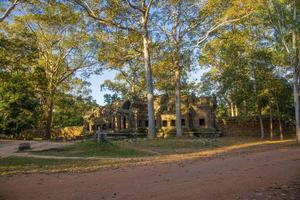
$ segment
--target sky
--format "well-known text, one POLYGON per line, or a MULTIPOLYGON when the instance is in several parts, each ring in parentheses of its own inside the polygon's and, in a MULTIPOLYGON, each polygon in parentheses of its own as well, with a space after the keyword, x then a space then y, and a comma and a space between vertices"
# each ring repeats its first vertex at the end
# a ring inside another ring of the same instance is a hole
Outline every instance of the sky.
POLYGON ((113 80, 115 76, 116 72, 112 71, 103 71, 105 72, 100 75, 94 75, 90 76, 88 80, 87 81, 91 83, 91 84, 90 88, 92 92, 91 94, 94 100, 100 105, 104 105, 104 99, 103 97, 105 93, 108 93, 108 91, 100 91, 100 85, 106 80, 113 80))
MULTIPOLYGON (((94 100, 100 105, 104 105, 104 94, 109 93, 109 91, 100 91, 100 85, 106 80, 113 80, 116 74, 116 72, 114 71, 103 71, 105 72, 100 75, 94 75, 90 76, 88 80, 91 84, 90 88, 92 92, 92 94, 91 94, 94 100)), ((197 70, 196 71, 196 72, 191 73, 190 78, 192 80, 198 79, 198 82, 203 72, 203 70, 199 70, 201 69, 197 70)))

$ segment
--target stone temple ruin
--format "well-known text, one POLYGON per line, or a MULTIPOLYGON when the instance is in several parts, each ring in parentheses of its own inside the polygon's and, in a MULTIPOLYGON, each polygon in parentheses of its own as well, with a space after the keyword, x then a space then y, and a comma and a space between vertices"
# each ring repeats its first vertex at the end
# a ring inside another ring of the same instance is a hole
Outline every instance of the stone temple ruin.
MULTIPOLYGON (((133 134, 146 133, 148 125, 147 106, 146 100, 137 99, 139 100, 122 100, 114 101, 111 105, 100 106, 91 110, 84 115, 86 131, 92 132, 99 129, 111 134, 124 133, 133 134)), ((182 113, 182 119, 181 119, 183 131, 185 135, 214 134, 216 131, 216 125, 215 112, 217 104, 214 97, 198 97, 186 96, 182 98, 182 103, 181 107, 182 113)), ((164 94, 155 98, 154 106, 155 112, 155 120, 158 136, 166 136, 176 134, 176 127, 175 105, 174 98, 170 98, 164 94)))

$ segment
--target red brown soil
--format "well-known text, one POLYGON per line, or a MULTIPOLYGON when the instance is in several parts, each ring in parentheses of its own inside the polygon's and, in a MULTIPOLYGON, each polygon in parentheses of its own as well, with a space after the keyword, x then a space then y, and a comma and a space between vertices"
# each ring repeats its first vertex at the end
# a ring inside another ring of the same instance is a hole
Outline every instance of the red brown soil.
POLYGON ((0 177, 0 199, 17 200, 41 200, 45 199, 64 200, 94 200, 109 199, 132 200, 154 199, 157 200, 201 200, 264 199, 300 199, 299 191, 300 187, 300 148, 295 146, 291 146, 257 152, 247 153, 225 157, 214 158, 209 160, 197 159, 168 163, 157 163, 149 165, 135 166, 126 166, 116 169, 109 169, 96 172, 72 174, 39 174, 17 175, 10 177, 0 177))

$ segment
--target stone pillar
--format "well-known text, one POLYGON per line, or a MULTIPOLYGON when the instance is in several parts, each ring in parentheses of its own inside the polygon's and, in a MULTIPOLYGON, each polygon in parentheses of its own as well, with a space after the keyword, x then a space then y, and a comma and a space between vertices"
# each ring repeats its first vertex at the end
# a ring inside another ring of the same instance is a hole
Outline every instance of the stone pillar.
POLYGON ((132 112, 129 113, 128 122, 128 129, 131 129, 131 131, 134 127, 134 113, 132 112))
POLYGON ((120 130, 123 130, 124 128, 123 124, 124 126, 124 122, 123 118, 124 120, 123 115, 120 115, 120 130))
POLYGON ((117 125, 117 130, 120 131, 121 129, 121 116, 119 115, 117 115, 117 121, 116 119, 117 125))
POLYGON ((135 130, 136 132, 138 128, 138 116, 136 111, 134 114, 135 130))
POLYGON ((111 130, 114 130, 115 128, 115 117, 113 115, 111 118, 111 130))
POLYGON ((94 130, 92 130, 93 126, 92 128, 92 124, 93 123, 89 122, 88 123, 89 128, 88 128, 90 133, 91 132, 94 130))

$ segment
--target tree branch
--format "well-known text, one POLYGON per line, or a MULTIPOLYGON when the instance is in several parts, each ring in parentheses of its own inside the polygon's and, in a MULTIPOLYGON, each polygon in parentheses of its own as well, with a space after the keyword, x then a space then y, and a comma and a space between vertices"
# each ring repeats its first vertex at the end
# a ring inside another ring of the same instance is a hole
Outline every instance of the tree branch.
POLYGON ((20 3, 20 0, 15 0, 13 4, 9 7, 8 7, 1 17, 0 18, 0 23, 3 22, 6 17, 8 17, 8 16, 12 11, 13 10, 14 10, 16 6, 20 3))
POLYGON ((74 2, 85 10, 89 17, 93 18, 95 20, 101 24, 108 26, 111 26, 116 27, 120 29, 127 30, 133 32, 137 32, 136 30, 129 27, 123 26, 117 23, 110 20, 107 20, 103 18, 97 16, 93 10, 90 7, 84 0, 73 0, 74 2))
POLYGON ((239 18, 232 19, 230 20, 226 20, 220 23, 213 26, 200 38, 199 39, 197 42, 196 47, 199 47, 201 43, 205 41, 209 36, 210 34, 219 28, 228 24, 231 23, 239 21, 247 17, 253 13, 254 12, 251 12, 239 18))
POLYGON ((143 12, 143 10, 137 6, 131 3, 130 0, 126 0, 127 4, 134 9, 139 10, 137 11, 143 12))
POLYGON ((148 20, 148 16, 150 11, 151 6, 153 2, 153 0, 150 0, 149 4, 147 5, 145 15, 145 19, 148 20))

